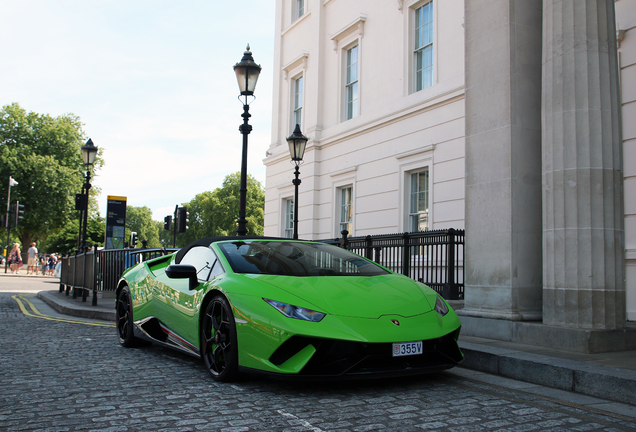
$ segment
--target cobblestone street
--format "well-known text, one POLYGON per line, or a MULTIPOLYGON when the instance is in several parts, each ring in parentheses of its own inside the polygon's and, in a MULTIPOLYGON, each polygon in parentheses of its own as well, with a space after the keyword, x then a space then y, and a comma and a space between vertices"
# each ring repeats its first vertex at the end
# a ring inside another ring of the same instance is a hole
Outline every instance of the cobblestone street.
POLYGON ((250 377, 232 385, 213 382, 199 360, 167 349, 152 346, 136 349, 125 349, 119 346, 113 324, 105 322, 101 326, 25 315, 13 293, 0 293, 0 324, 2 335, 0 354, 0 430, 15 431, 316 431, 472 431, 489 430, 512 431, 621 431, 636 430, 635 419, 625 415, 613 414, 552 396, 540 396, 507 386, 481 382, 470 378, 459 369, 442 374, 399 380, 379 380, 332 383, 293 383, 250 377))

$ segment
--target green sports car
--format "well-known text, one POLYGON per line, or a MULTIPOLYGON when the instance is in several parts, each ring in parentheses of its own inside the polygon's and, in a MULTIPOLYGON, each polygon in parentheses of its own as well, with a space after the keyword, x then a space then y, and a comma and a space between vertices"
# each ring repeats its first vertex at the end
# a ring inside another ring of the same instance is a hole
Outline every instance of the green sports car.
POLYGON ((442 297, 425 285, 393 272, 367 259, 337 247, 317 242, 257 237, 224 237, 200 239, 172 254, 142 262, 126 271, 119 282, 116 294, 116 325, 120 343, 126 347, 134 346, 145 340, 166 345, 202 358, 213 379, 229 382, 242 372, 272 374, 280 377, 325 378, 387 377, 435 372, 453 367, 464 359, 457 343, 461 325, 457 316, 442 297))

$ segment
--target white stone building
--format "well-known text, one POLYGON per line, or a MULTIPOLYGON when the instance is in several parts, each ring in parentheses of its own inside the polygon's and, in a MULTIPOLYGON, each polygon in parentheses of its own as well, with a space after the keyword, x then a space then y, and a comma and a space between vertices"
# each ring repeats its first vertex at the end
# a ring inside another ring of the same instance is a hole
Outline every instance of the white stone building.
MULTIPOLYGON (((571 329, 571 338, 602 339, 625 327, 625 318, 636 321, 636 127, 631 119, 636 118, 636 2, 616 0, 617 28, 584 28, 584 35, 597 38, 582 58, 576 47, 556 46, 555 40, 577 41, 580 22, 590 22, 589 16, 614 23, 609 0, 277 0, 275 54, 272 142, 264 162, 267 168, 265 216, 265 235, 290 236, 293 204, 293 170, 286 141, 297 123, 309 139, 300 176, 298 223, 299 238, 317 239, 338 238, 343 228, 353 236, 448 228, 466 229, 466 299, 463 313, 464 331, 479 335, 535 343, 553 329, 571 329), (608 38, 619 45, 618 61, 606 47, 608 38), (622 151, 617 97, 619 93, 622 101, 622 151), (568 124, 569 112, 584 113, 583 118, 568 124), (590 273, 591 286, 586 280, 570 276, 590 273), (600 151, 603 156, 597 170, 594 159, 600 151), (594 184, 597 174, 607 183, 594 184)), ((575 342, 574 350, 593 351, 607 349, 575 342)), ((632 334, 613 345, 632 346, 636 339, 632 334)))

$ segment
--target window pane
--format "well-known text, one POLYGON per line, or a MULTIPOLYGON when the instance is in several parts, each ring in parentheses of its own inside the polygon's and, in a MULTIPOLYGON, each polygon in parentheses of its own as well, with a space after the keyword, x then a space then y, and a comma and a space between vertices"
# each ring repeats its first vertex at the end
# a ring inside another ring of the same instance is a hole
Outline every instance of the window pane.
POLYGON ((347 51, 347 56, 345 92, 345 117, 347 120, 357 116, 358 112, 358 46, 355 46, 348 50, 347 51))
POLYGON ((340 194, 341 207, 340 208, 340 231, 345 230, 352 232, 352 187, 341 189, 340 194))
POLYGON ((348 59, 347 60, 347 82, 350 83, 357 80, 357 46, 348 50, 347 55, 348 59))
POLYGON ((302 106, 303 98, 302 100, 303 84, 303 77, 299 77, 298 79, 294 80, 294 107, 292 119, 291 130, 292 131, 294 130, 296 123, 302 128, 302 106))
POLYGON ((292 0, 293 2, 293 8, 292 21, 294 21, 304 15, 304 0, 292 0))
MULTIPOLYGON (((305 242, 259 241, 248 240, 246 241, 222 242, 217 244, 235 273, 258 274, 268 274, 298 276, 375 276, 389 273, 373 262, 360 257, 342 248, 325 244, 305 242)), ((291 284, 288 289, 292 290, 302 285, 291 284)))
POLYGON ((303 80, 301 76, 300 78, 296 79, 295 82, 294 108, 299 108, 302 104, 302 88, 303 80))
POLYGON ((429 174, 427 170, 411 174, 409 221, 409 229, 413 232, 423 231, 428 229, 429 197, 429 174))
POLYGON ((216 260, 216 256, 212 250, 208 247, 202 246, 192 247, 184 256, 178 264, 186 264, 193 265, 196 269, 198 281, 207 281, 212 267, 216 260))
POLYGON ((286 202, 285 216, 284 237, 289 238, 293 238, 293 225, 294 213, 293 215, 294 209, 294 199, 287 199, 286 202))
POLYGON ((415 92, 432 85, 433 39, 432 2, 430 2, 415 11, 415 24, 414 35, 415 39, 414 48, 414 82, 415 92))

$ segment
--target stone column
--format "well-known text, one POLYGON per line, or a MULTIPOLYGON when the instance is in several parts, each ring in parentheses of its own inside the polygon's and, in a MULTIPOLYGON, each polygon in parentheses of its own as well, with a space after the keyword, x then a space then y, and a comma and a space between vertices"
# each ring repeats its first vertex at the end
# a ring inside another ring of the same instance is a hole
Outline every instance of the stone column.
POLYGON ((623 185, 619 93, 615 29, 614 0, 544 0, 543 23, 542 149, 543 209, 543 324, 584 329, 612 329, 624 327, 625 319, 623 185))
POLYGON ((464 333, 493 337, 493 332, 485 327, 499 324, 488 319, 517 321, 526 320, 540 320, 542 311, 541 250, 541 46, 542 0, 465 0, 466 118, 466 220, 465 305, 461 311, 464 333))

